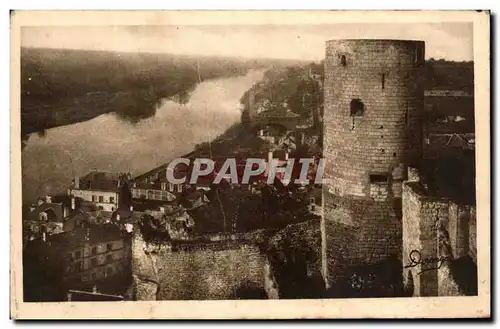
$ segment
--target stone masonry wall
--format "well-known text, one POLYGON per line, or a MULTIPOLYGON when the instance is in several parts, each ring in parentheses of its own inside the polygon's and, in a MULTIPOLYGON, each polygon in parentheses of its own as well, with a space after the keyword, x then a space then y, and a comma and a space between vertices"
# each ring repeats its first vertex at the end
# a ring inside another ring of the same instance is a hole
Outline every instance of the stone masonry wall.
POLYGON ((160 254, 157 262, 160 288, 159 299, 164 300, 196 300, 233 299, 237 298, 238 289, 255 288, 264 289, 264 272, 265 258, 260 252, 257 246, 244 244, 240 245, 235 244, 219 250, 213 250, 209 248, 203 248, 198 250, 167 252, 160 254))
POLYGON ((476 209, 475 207, 471 209, 471 219, 469 222, 469 255, 477 265, 477 239, 476 241, 477 233, 477 227, 476 220, 477 222, 476 213, 476 209))
MULTIPOLYGON (((409 258, 410 253, 414 250, 418 251, 422 250, 422 241, 420 240, 421 230, 421 220, 420 216, 422 205, 417 193, 413 193, 407 182, 403 187, 403 212, 402 224, 403 230, 402 234, 403 248, 403 266, 408 266, 411 262, 409 258)), ((413 296, 419 296, 421 289, 420 283, 421 281, 418 272, 411 269, 403 269, 403 281, 405 286, 409 289, 413 290, 413 296)))
POLYGON ((411 41, 381 40, 335 40, 327 42, 325 63, 324 110, 324 152, 326 160, 325 176, 333 181, 329 185, 330 191, 338 195, 348 195, 362 197, 389 198, 393 195, 401 197, 401 183, 405 178, 407 165, 420 159, 421 149, 421 114, 423 109, 424 93, 422 81, 422 71, 424 60, 424 43, 411 41), (379 184, 374 184, 370 180, 370 173, 386 175, 389 192, 384 194, 379 184), (350 103, 357 99, 362 105, 362 112, 352 116, 350 103))
POLYGON ((450 213, 450 219, 448 225, 448 229, 450 238, 450 242, 454 252, 454 257, 457 258, 469 255, 474 258, 475 252, 475 211, 475 207, 466 205, 451 204, 449 209, 450 213))
POLYGON ((468 262, 463 261, 463 256, 470 256, 475 263, 475 238, 469 237, 475 234, 475 230, 471 231, 470 227, 475 227, 475 206, 458 205, 450 200, 436 198, 429 195, 423 186, 418 182, 404 182, 403 187, 403 277, 405 285, 414 296, 446 296, 468 294, 473 294, 475 284, 471 281, 474 277, 475 266, 468 262))
POLYGON ((250 243, 244 243, 236 241, 222 242, 215 242, 204 245, 190 245, 188 249, 179 247, 173 249, 168 245, 161 246, 157 245, 149 246, 144 242, 138 231, 133 242, 133 275, 137 300, 198 300, 237 299, 241 291, 265 291, 265 268, 267 259, 260 251, 259 247, 250 243))
POLYGON ((324 215, 322 221, 325 240, 321 247, 325 249, 322 254, 323 270, 327 285, 343 277, 345 268, 352 265, 361 264, 373 264, 391 257, 401 258, 402 233, 401 220, 401 199, 386 201, 374 202, 370 200, 364 200, 353 198, 339 197, 325 193, 324 215))
POLYGON ((409 285, 408 280, 413 280, 413 296, 438 296, 438 289, 437 270, 431 269, 439 267, 439 261, 430 261, 438 258, 438 240, 437 223, 440 221, 448 221, 449 212, 448 207, 448 202, 434 199, 428 196, 418 182, 408 182, 403 184, 403 254, 404 282, 409 285))
POLYGON ((273 273, 272 268, 270 263, 267 258, 265 261, 264 272, 264 288, 269 299, 279 299, 279 286, 273 273))
POLYGON ((401 221, 402 182, 407 178, 407 166, 417 164, 421 157, 422 141, 421 119, 424 99, 423 70, 425 47, 424 42, 395 40, 333 40, 326 43, 324 96, 324 139, 325 177, 330 182, 324 185, 323 195, 332 195, 333 202, 325 204, 325 214, 322 222, 323 242, 323 271, 327 283, 340 274, 339 260, 331 254, 342 240, 336 232, 339 225, 349 232, 348 251, 342 257, 346 263, 372 263, 384 260, 391 256, 401 257, 402 236, 401 221))

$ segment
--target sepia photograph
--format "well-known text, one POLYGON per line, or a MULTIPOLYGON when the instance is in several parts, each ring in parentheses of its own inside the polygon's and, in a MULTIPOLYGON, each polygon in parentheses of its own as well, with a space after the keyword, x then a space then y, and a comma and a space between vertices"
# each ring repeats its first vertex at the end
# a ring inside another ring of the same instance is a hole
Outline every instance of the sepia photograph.
POLYGON ((322 11, 217 12, 17 11, 11 13, 11 318, 267 318, 409 318, 490 317, 490 116, 489 11, 344 12, 322 11))

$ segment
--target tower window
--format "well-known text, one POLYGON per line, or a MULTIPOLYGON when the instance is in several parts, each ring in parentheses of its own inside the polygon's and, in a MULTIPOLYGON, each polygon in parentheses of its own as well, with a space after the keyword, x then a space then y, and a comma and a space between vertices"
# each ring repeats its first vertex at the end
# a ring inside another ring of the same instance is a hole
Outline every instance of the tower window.
POLYGON ((412 58, 414 66, 417 67, 421 66, 423 62, 424 53, 424 49, 422 47, 416 46, 413 53, 412 58))
POLYGON ((363 102, 359 99, 352 99, 350 103, 350 115, 353 116, 363 116, 364 112, 364 106, 363 102))
POLYGON ((388 178, 387 174, 379 173, 369 174, 370 183, 387 183, 388 179, 388 178))
POLYGON ((345 67, 347 64, 346 57, 345 55, 341 55, 340 58, 340 62, 342 67, 343 66, 345 67))
POLYGON ((385 73, 382 73, 381 82, 381 89, 385 89, 385 73))

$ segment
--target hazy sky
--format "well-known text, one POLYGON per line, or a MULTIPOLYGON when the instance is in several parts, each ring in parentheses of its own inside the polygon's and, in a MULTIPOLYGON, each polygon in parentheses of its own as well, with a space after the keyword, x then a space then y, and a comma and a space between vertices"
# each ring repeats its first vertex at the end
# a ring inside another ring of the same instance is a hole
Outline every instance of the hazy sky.
POLYGON ((460 61, 473 59, 472 24, 466 23, 431 23, 421 24, 410 23, 406 24, 340 24, 318 25, 224 25, 149 26, 57 27, 22 27, 21 46, 32 47, 65 48, 135 52, 153 52, 198 55, 214 55, 248 57, 287 58, 296 59, 318 60, 323 59, 325 42, 330 39, 357 38, 413 39, 426 41, 426 58, 441 58, 460 61))

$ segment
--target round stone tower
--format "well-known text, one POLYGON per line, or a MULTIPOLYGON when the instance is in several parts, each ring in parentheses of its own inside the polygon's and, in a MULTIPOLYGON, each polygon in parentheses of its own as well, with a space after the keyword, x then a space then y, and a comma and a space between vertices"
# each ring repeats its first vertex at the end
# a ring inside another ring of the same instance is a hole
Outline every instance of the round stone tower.
POLYGON ((405 176, 407 166, 418 161, 421 151, 421 131, 420 116, 424 101, 423 76, 424 55, 425 47, 424 42, 392 40, 333 40, 327 42, 325 64, 324 107, 324 154, 326 159, 325 176, 332 180, 329 186, 330 192, 340 196, 347 195, 363 198, 385 199, 392 196, 401 198, 401 186, 405 176))
POLYGON ((375 263, 393 256, 401 258, 402 243, 401 210, 402 183, 406 179, 408 166, 417 166, 421 157, 422 143, 421 116, 424 98, 423 75, 425 52, 425 42, 398 40, 333 40, 326 43, 324 94, 324 129, 323 152, 325 160, 324 178, 330 180, 323 185, 324 214, 321 227, 323 272, 327 285, 332 279, 340 277, 347 266, 357 263, 375 263))

